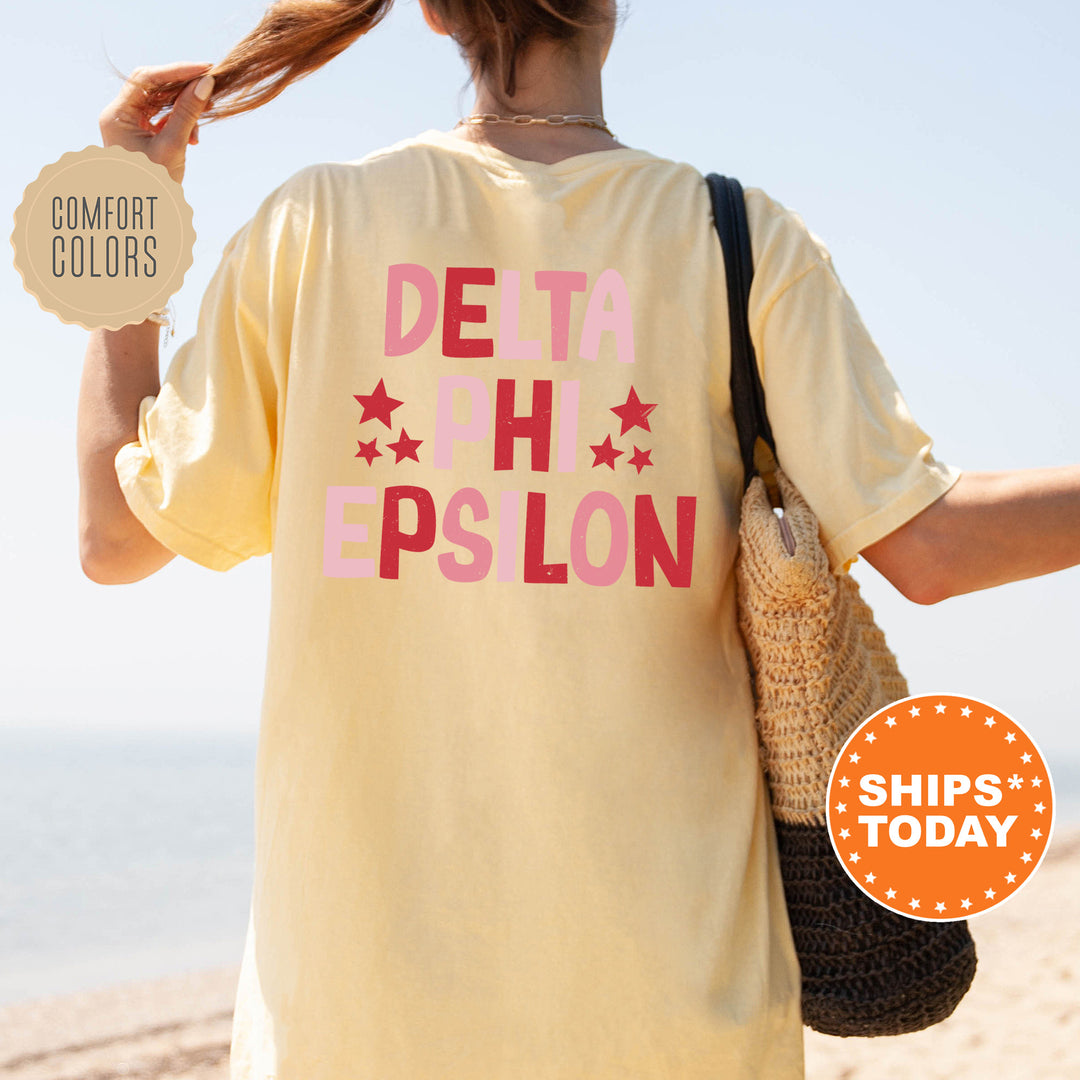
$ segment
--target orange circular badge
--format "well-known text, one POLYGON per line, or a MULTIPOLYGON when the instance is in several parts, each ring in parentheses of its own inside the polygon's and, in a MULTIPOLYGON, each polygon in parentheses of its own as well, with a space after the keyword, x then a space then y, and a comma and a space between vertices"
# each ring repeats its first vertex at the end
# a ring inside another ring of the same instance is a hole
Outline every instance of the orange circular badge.
POLYGON ((982 913, 1008 900, 1030 879, 1045 854, 1053 828, 1054 808, 1053 784, 1044 757, 1023 727, 999 709, 979 700, 955 694, 918 695, 895 702, 864 721, 848 739, 834 765, 829 782, 827 820, 832 845, 846 872, 860 889, 883 906, 911 918, 933 921, 961 920, 982 913))

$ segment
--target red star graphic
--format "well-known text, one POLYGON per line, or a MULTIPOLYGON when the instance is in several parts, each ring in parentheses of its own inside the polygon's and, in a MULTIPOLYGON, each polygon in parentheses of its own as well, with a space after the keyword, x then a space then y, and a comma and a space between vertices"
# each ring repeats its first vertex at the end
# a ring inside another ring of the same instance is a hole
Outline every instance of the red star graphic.
POLYGON ((654 403, 642 403, 632 385, 627 400, 625 404, 609 409, 620 418, 621 422, 620 436, 626 434, 632 427, 639 427, 648 432, 652 432, 647 418, 658 405, 654 403))
POLYGON ((650 457, 651 453, 651 449, 647 450, 643 450, 634 445, 634 455, 630 458, 628 463, 636 467, 639 476, 644 467, 653 465, 650 457))
POLYGON ((420 462, 416 450, 423 441, 412 439, 408 436, 406 430, 402 428, 397 442, 387 444, 388 448, 395 452, 395 464, 399 463, 407 458, 420 462))
POLYGON ((383 456, 381 452, 377 450, 377 438, 366 443, 358 440, 359 452, 354 456, 358 458, 363 457, 370 466, 372 464, 375 457, 383 456))
POLYGON ((611 435, 609 434, 603 443, 598 445, 591 445, 590 448, 594 453, 594 458, 593 467, 603 464, 608 465, 614 471, 616 458, 626 452, 614 448, 611 441, 611 435))
POLYGON ((363 407, 363 413, 359 423, 363 424, 369 420, 374 419, 380 420, 386 427, 392 429, 391 416, 392 412, 404 402, 388 396, 384 384, 384 380, 380 379, 374 391, 367 395, 352 395, 363 407))

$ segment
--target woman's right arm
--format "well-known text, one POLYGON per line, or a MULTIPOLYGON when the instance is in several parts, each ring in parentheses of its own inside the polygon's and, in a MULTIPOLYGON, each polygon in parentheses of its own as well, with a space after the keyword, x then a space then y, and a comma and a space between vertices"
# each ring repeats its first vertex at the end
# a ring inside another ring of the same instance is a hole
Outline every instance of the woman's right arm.
MULTIPOLYGON (((97 583, 112 584, 135 582, 161 569, 175 554, 152 536, 130 510, 119 484, 113 460, 121 446, 138 440, 139 407, 143 397, 156 395, 160 388, 158 352, 159 325, 148 321, 114 330, 92 330, 84 363, 79 400, 77 441, 80 485, 79 526, 80 561, 85 574, 97 583)), ((203 80, 210 64, 181 63, 137 70, 98 119, 104 146, 118 145, 144 154, 165 167, 178 183, 183 179, 187 145, 197 142, 196 124, 212 92, 213 80, 203 80), (164 121, 152 124, 142 86, 190 78, 164 121)))

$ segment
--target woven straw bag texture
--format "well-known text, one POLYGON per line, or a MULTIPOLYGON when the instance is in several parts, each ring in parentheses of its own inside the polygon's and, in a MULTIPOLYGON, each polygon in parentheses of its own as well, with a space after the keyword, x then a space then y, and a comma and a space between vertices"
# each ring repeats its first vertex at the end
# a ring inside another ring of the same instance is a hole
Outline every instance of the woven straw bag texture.
POLYGON ((837 1035, 899 1034, 926 1028, 951 1014, 971 984, 976 966, 975 948, 965 922, 932 923, 908 919, 879 906, 852 883, 832 851, 826 825, 825 806, 830 769, 847 737, 868 715, 909 694, 907 684, 853 577, 831 573, 815 514, 779 467, 774 474, 796 549, 789 555, 763 479, 755 475, 743 496, 736 572, 740 626, 752 668, 762 764, 770 787, 788 913, 802 972, 803 1023, 825 1033, 837 1035))
POLYGON ((853 578, 849 574, 833 575, 819 538, 817 517, 780 468, 776 473, 787 521, 796 542, 794 555, 787 554, 763 479, 754 477, 743 499, 737 569, 740 626, 755 673, 758 723, 763 761, 770 784, 775 818, 788 822, 825 824, 825 789, 835 757, 852 731, 873 712, 908 695, 908 686, 853 578))

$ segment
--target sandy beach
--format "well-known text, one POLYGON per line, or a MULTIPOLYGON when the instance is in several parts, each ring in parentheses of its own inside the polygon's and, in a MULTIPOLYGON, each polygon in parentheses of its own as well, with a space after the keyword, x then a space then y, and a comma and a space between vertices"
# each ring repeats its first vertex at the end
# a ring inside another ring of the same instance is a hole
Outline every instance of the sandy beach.
MULTIPOLYGON (((807 1080, 1021 1080, 1073 1080, 1080 1075, 1080 828, 1057 832, 1044 864, 1022 892, 1004 906, 971 922, 979 956, 979 969, 972 989, 951 1019, 925 1032, 891 1039, 838 1039, 806 1032, 807 1080)), ((238 969, 227 967, 147 982, 126 984, 87 993, 43 999, 0 1008, 0 1078, 20 1080, 227 1080, 231 1016, 238 969)))

